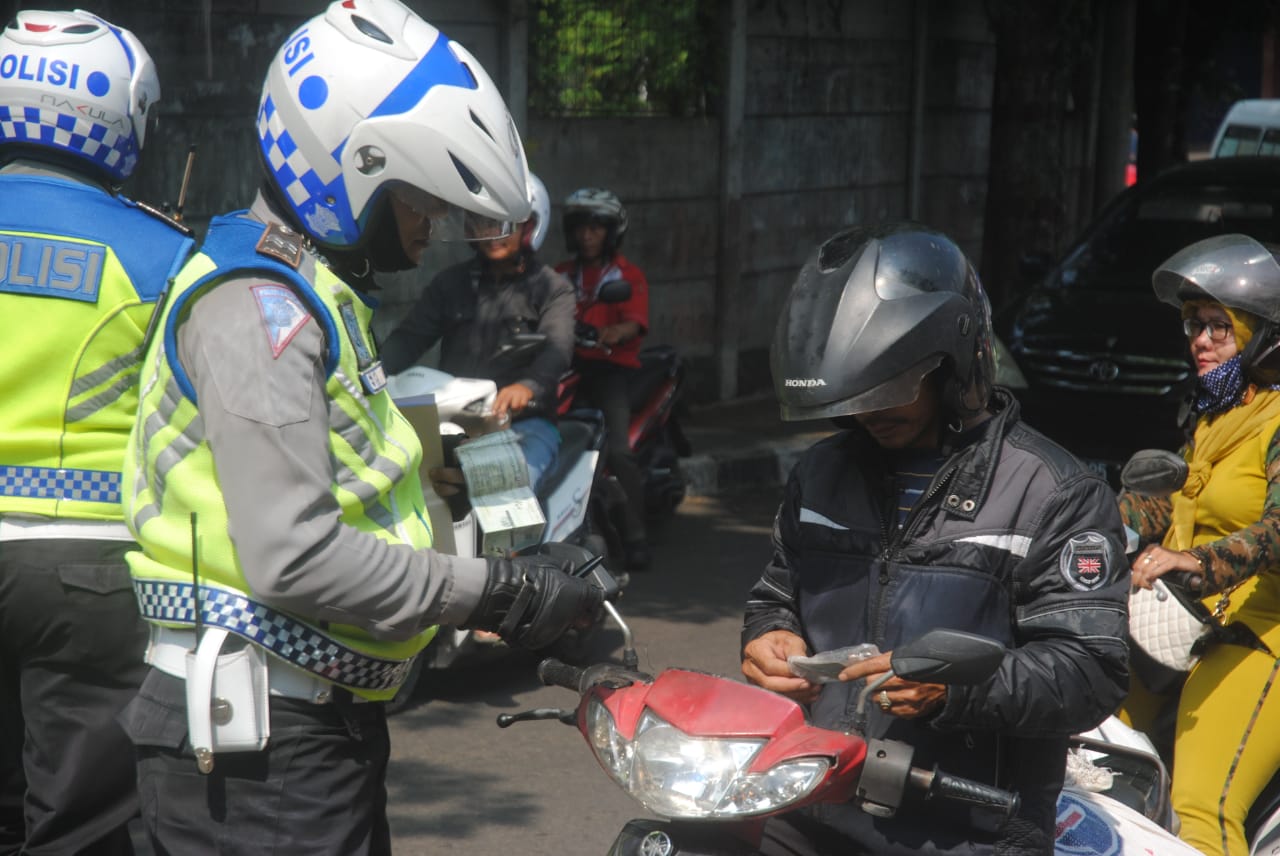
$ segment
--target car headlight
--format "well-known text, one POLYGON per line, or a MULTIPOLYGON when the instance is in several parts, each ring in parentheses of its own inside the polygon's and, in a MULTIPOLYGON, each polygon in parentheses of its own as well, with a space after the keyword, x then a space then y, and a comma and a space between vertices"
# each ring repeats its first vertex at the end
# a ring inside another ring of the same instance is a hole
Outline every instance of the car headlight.
POLYGON ((774 811, 806 797, 823 779, 831 763, 826 757, 809 757, 789 760, 760 773, 747 773, 747 769, 766 741, 691 737, 647 709, 641 716, 633 741, 621 736, 609 712, 598 699, 591 699, 587 712, 588 736, 598 760, 619 784, 653 813, 666 817, 688 819, 737 817, 774 811))

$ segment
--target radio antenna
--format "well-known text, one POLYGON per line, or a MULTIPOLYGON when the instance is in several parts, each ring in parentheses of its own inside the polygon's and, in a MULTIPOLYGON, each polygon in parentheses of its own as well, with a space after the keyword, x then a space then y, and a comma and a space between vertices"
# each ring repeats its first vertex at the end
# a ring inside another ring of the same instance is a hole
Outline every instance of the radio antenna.
POLYGON ((197 646, 202 636, 203 623, 198 568, 197 513, 193 510, 190 514, 191 542, 191 561, 193 584, 193 592, 192 596, 194 607, 195 634, 197 646))
POLYGON ((197 146, 193 144, 189 147, 183 177, 181 183, 177 202, 173 217, 177 221, 181 222, 193 169, 197 146))

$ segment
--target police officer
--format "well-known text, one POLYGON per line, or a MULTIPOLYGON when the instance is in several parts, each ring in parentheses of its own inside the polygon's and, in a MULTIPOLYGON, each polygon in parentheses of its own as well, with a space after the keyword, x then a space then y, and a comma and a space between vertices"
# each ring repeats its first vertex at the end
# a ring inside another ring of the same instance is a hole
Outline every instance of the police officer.
POLYGON ((414 266, 431 238, 504 233, 529 214, 523 149, 503 101, 475 58, 395 0, 342 0, 295 31, 278 51, 267 73, 256 125, 265 177, 252 208, 213 219, 201 251, 180 273, 159 315, 156 335, 143 361, 142 398, 126 466, 125 504, 143 552, 128 556, 140 607, 152 626, 148 675, 124 722, 137 746, 145 828, 161 852, 360 854, 390 852, 385 783, 390 748, 384 706, 439 623, 490 630, 521 646, 543 648, 572 626, 593 621, 601 604, 599 591, 548 560, 458 559, 433 552, 418 470, 422 451, 413 430, 391 403, 371 328, 370 274, 414 266))
POLYGON ((146 627, 138 616, 124 555, 132 546, 121 503, 121 472, 125 446, 138 402, 137 383, 142 341, 158 296, 192 249, 188 235, 118 194, 118 186, 134 173, 160 93, 155 65, 135 35, 88 13, 26 10, 0 33, 0 323, 5 355, 0 367, 0 594, 0 704, 7 705, 1 778, 9 789, 0 804, 23 809, 0 816, 0 852, 19 849, 26 853, 131 852, 124 825, 138 810, 131 745, 115 719, 142 681, 146 627))
POLYGON ((755 683, 810 703, 814 724, 844 730, 854 727, 857 692, 888 670, 891 649, 937 627, 963 630, 994 638, 1009 648, 996 675, 975 687, 890 679, 878 693, 866 725, 867 737, 903 740, 915 748, 914 763, 1018 792, 1022 808, 1006 825, 984 812, 933 800, 904 803, 896 818, 876 817, 849 803, 785 817, 770 824, 762 851, 769 856, 837 853, 1050 855, 1069 735, 1095 726, 1116 708, 1126 689, 1127 571, 1120 524, 1108 486, 1062 449, 1019 421, 1016 400, 994 387, 989 307, 977 277, 960 249, 946 236, 912 223, 843 230, 825 242, 803 268, 780 318, 770 359, 784 420, 835 419, 842 430, 808 450, 793 471, 775 525, 773 558, 748 600, 743 632, 744 674, 755 683), (791 673, 787 657, 872 642, 884 653, 844 668, 839 682, 817 685, 791 673))

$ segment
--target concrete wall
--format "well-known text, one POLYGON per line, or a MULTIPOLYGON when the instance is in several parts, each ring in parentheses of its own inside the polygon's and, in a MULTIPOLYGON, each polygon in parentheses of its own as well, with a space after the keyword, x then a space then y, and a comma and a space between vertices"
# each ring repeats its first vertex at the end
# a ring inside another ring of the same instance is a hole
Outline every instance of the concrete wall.
MULTIPOLYGON (((647 271, 651 284, 651 342, 677 344, 692 362, 695 400, 768 389, 767 350, 779 307, 800 264, 820 241, 844 225, 913 215, 954 235, 976 257, 981 240, 994 50, 979 0, 724 0, 722 17, 727 66, 738 78, 725 82, 726 102, 713 118, 573 119, 525 118, 528 0, 410 0, 411 6, 469 48, 502 87, 524 136, 531 164, 557 202, 576 187, 601 184, 619 192, 632 217, 624 251, 647 271)), ((291 30, 326 6, 322 0, 85 0, 86 7, 138 33, 158 63, 164 92, 159 128, 127 193, 153 203, 176 201, 189 144, 199 147, 186 208, 187 219, 200 228, 212 214, 247 205, 260 179, 253 123, 266 64, 291 30)), ((398 319, 435 270, 466 255, 464 247, 436 247, 422 270, 383 279, 381 333, 398 319)), ((557 203, 544 255, 552 262, 564 254, 557 203)))
MULTIPOLYGON (((716 313, 727 312, 736 358, 736 393, 748 394, 769 388, 767 352, 780 306, 801 263, 819 242, 844 225, 912 216, 950 233, 976 259, 981 248, 994 52, 980 0, 906 3, 895 0, 798 1, 747 4, 740 165, 740 271, 721 308, 716 305, 716 253, 725 171, 721 118, 530 120, 526 142, 531 163, 558 201, 575 187, 595 184, 614 188, 627 206, 632 222, 624 250, 648 273, 651 285, 651 342, 677 344, 692 363, 695 399, 717 397, 716 313)), ((561 249, 558 225, 548 240, 556 253, 561 249)))

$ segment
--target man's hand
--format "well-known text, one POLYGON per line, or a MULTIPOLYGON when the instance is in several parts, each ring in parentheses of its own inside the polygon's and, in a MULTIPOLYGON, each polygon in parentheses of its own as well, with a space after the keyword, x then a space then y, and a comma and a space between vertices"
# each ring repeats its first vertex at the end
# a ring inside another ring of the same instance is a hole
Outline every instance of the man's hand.
POLYGON ((492 407, 493 415, 500 417, 511 412, 519 412, 528 406, 534 395, 530 388, 520 383, 514 383, 500 389, 497 394, 492 407))
POLYGON ((467 491, 467 486, 462 468, 452 467, 437 467, 429 469, 428 473, 432 487, 439 497, 446 499, 458 495, 467 491))
MULTIPOLYGON (((941 707, 946 699, 947 685, 913 682, 894 677, 885 683, 868 702, 879 705, 883 711, 902 718, 911 719, 929 715, 941 707), (886 706, 881 701, 887 697, 890 705, 886 706)), ((851 681, 865 678, 870 682, 876 680, 891 669, 890 652, 857 662, 845 668, 839 675, 840 681, 851 681)))
POLYGON ((588 630, 600 616, 603 603, 603 591, 590 582, 571 575, 572 563, 535 555, 508 559, 488 558, 488 579, 480 602, 463 627, 494 632, 511 644, 535 650, 549 646, 570 629, 588 630))
POLYGON ((639 335, 640 325, 634 321, 626 321, 618 324, 603 326, 599 332, 599 342, 606 346, 613 346, 630 340, 639 335))
POLYGON ((788 630, 774 630, 763 634, 747 644, 744 650, 742 668, 744 676, 751 682, 802 703, 810 703, 816 699, 821 687, 793 674, 787 661, 788 655, 808 655, 806 643, 802 637, 788 630))

